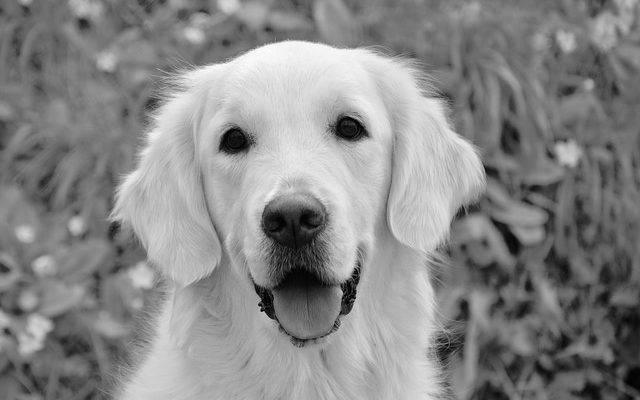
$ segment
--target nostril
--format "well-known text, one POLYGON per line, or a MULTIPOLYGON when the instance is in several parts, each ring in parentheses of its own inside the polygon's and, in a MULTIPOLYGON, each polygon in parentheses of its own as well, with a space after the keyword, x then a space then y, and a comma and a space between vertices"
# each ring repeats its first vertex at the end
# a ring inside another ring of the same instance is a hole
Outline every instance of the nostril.
POLYGON ((264 229, 270 232, 277 232, 281 230, 286 227, 286 222, 282 216, 277 214, 273 214, 266 216, 263 220, 264 229))
POLYGON ((324 221, 324 217, 322 213, 318 212, 315 210, 305 210, 300 217, 300 225, 308 229, 314 229, 319 227, 323 225, 324 221))

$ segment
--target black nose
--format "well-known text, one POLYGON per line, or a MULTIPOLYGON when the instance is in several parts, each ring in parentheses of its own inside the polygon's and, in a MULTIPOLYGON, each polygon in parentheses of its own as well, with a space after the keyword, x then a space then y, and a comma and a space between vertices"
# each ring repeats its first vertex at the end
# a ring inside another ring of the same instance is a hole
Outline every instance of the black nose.
POLYGON ((326 214, 323 205, 315 198, 309 194, 297 193, 279 196, 269 202, 264 209, 262 217, 262 228, 265 234, 280 244, 284 246, 296 249, 302 247, 308 243, 321 231, 325 224, 326 214))

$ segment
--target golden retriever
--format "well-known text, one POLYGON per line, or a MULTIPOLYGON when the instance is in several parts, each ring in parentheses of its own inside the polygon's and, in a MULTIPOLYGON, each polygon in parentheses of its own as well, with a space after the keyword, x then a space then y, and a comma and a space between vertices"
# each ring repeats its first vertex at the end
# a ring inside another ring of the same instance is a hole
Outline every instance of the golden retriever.
POLYGON ((450 129, 443 105, 424 87, 422 76, 409 63, 362 49, 339 49, 316 43, 289 41, 259 47, 228 62, 197 69, 181 77, 180 87, 159 110, 136 170, 126 177, 117 194, 114 218, 131 225, 147 251, 149 260, 172 284, 147 355, 123 387, 120 400, 357 399, 441 399, 440 368, 432 357, 431 336, 435 329, 434 296, 424 261, 446 237, 455 212, 479 194, 484 184, 484 169, 473 147, 450 129))

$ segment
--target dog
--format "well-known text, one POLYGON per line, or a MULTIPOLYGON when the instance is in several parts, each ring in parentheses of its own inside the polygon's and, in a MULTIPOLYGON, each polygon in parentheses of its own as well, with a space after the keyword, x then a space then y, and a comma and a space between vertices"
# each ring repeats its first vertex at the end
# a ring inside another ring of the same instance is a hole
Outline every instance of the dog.
POLYGON ((159 316, 147 354, 123 386, 117 398, 125 400, 358 399, 383 400, 444 398, 440 367, 433 355, 432 337, 438 326, 434 313, 434 295, 425 261, 448 236, 450 223, 460 208, 477 198, 484 185, 484 169, 474 146, 451 130, 442 101, 432 94, 423 75, 410 62, 364 49, 340 49, 317 43, 287 41, 262 46, 227 62, 196 69, 180 76, 178 89, 159 107, 136 169, 125 178, 116 195, 113 218, 131 226, 146 249, 149 261, 171 285, 159 316))

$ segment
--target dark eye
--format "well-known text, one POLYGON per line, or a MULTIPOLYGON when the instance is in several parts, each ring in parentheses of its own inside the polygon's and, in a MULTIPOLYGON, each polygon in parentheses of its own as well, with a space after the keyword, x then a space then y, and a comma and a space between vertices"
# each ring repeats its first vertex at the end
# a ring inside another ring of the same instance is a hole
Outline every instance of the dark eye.
POLYGON ((223 136, 221 140, 219 149, 224 152, 231 154, 238 153, 248 148, 250 143, 249 139, 245 133, 241 130, 237 128, 234 128, 227 131, 223 136))
POLYGON ((366 130, 364 128, 358 121, 352 118, 348 117, 342 117, 337 123, 335 129, 336 133, 338 136, 347 140, 354 141, 361 139, 363 137, 367 136, 366 130))

